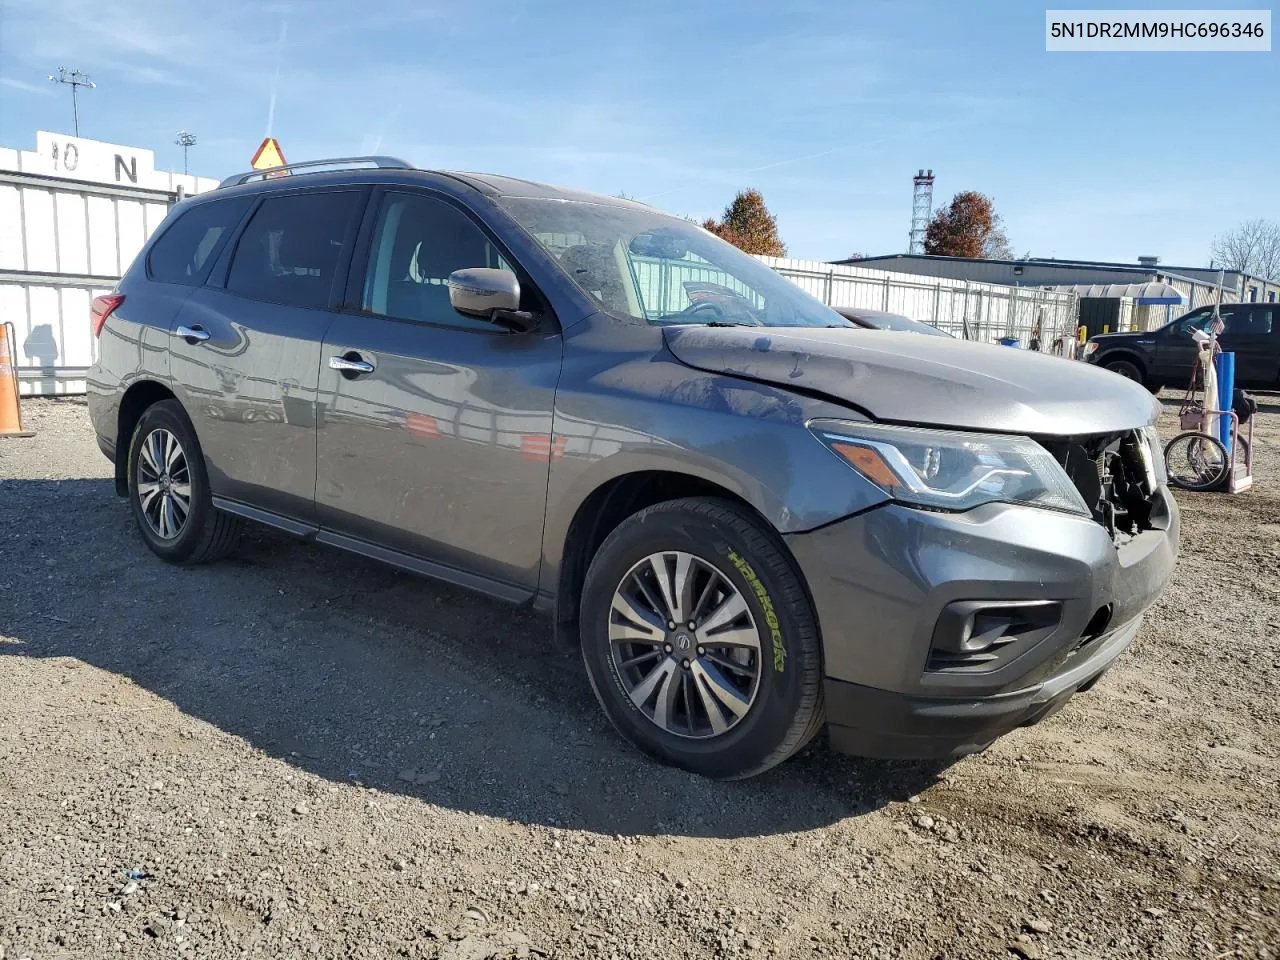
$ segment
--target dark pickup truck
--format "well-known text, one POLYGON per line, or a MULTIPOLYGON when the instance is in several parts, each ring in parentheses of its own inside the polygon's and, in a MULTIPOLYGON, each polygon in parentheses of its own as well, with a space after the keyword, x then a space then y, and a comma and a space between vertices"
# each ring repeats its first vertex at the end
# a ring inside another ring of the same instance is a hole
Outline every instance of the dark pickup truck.
MULTIPOLYGON (((1089 339, 1084 349, 1085 360, 1141 383, 1154 393, 1165 386, 1180 386, 1189 381, 1197 350, 1191 331, 1207 328, 1212 319, 1213 307, 1201 307, 1154 331, 1098 335, 1089 339)), ((1236 303, 1221 305, 1220 312, 1225 328, 1218 338, 1222 349, 1236 354, 1235 385, 1245 389, 1280 389, 1280 303, 1236 303)))

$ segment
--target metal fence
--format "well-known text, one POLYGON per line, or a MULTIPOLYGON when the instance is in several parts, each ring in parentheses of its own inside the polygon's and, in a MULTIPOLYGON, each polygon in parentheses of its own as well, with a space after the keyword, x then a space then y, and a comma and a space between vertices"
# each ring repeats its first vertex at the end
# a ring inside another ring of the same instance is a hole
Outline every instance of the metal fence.
POLYGON ((868 308, 898 313, 966 339, 988 341, 1007 337, 1016 338, 1026 348, 1037 332, 1041 351, 1070 349, 1078 323, 1079 301, 1075 294, 1025 287, 1015 287, 945 278, 925 279, 918 276, 872 269, 774 257, 757 258, 818 299, 831 306, 868 308))

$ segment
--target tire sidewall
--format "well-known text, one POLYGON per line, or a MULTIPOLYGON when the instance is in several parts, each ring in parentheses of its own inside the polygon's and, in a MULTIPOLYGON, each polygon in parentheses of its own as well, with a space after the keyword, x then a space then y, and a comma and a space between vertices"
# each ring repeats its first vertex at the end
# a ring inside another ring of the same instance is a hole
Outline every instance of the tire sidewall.
POLYGON ((582 652, 591 682, 612 724, 638 747, 659 759, 711 777, 728 778, 755 767, 774 752, 790 733, 804 694, 800 665, 789 639, 797 637, 803 627, 779 599, 784 591, 767 564, 754 557, 741 536, 695 515, 670 512, 632 518, 611 534, 593 560, 584 587, 580 624, 582 652), (609 650, 608 625, 613 594, 632 567, 646 556, 665 551, 684 551, 714 566, 744 596, 761 639, 761 678, 757 695, 747 716, 722 736, 700 740, 682 738, 661 729, 630 701, 609 650))
POLYGON ((202 532, 211 520, 212 505, 202 451, 186 416, 176 401, 162 401, 147 409, 139 419, 129 446, 127 473, 130 504, 138 528, 149 549, 164 559, 174 562, 182 562, 193 555, 201 543, 202 532), (153 532, 142 511, 137 489, 138 479, 138 458, 144 440, 157 429, 166 429, 177 437, 186 457, 191 488, 190 511, 182 531, 176 538, 166 541, 153 532))

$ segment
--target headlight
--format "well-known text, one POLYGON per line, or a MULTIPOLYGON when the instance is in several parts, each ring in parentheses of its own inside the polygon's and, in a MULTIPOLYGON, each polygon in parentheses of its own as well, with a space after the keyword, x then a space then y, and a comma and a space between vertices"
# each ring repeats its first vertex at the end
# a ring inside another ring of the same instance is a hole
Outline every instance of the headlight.
POLYGON ((837 456, 899 503, 960 512, 991 502, 1012 502, 1088 515, 1089 511, 1067 474, 1043 447, 1026 437, 957 432, 846 421, 812 421, 809 428, 837 456))
MULTIPOLYGON (((1167 466, 1165 459, 1161 440, 1155 424, 1144 427, 1142 433, 1146 444, 1152 475, 1154 482, 1152 490, 1168 481, 1167 466)), ((1148 465, 1144 464, 1144 468, 1148 465)))
POLYGON ((1093 341, 1090 341, 1085 344, 1083 351, 1083 355, 1087 357, 1091 355, 1097 351, 1099 344, 1093 341))

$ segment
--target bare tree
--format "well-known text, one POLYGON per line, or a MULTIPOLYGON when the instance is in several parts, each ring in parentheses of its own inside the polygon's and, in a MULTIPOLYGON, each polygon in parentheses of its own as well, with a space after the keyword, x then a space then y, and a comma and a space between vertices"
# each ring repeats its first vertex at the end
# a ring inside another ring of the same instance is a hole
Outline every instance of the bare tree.
POLYGON ((1215 266, 1227 270, 1239 271, 1263 279, 1280 281, 1280 223, 1260 218, 1254 218, 1244 222, 1234 230, 1214 238, 1210 252, 1215 266))
POLYGON ((1014 252, 1006 234, 1004 231, 1003 218, 997 215, 993 219, 992 229, 983 246, 983 256, 988 259, 1007 260, 1014 259, 1014 252))

